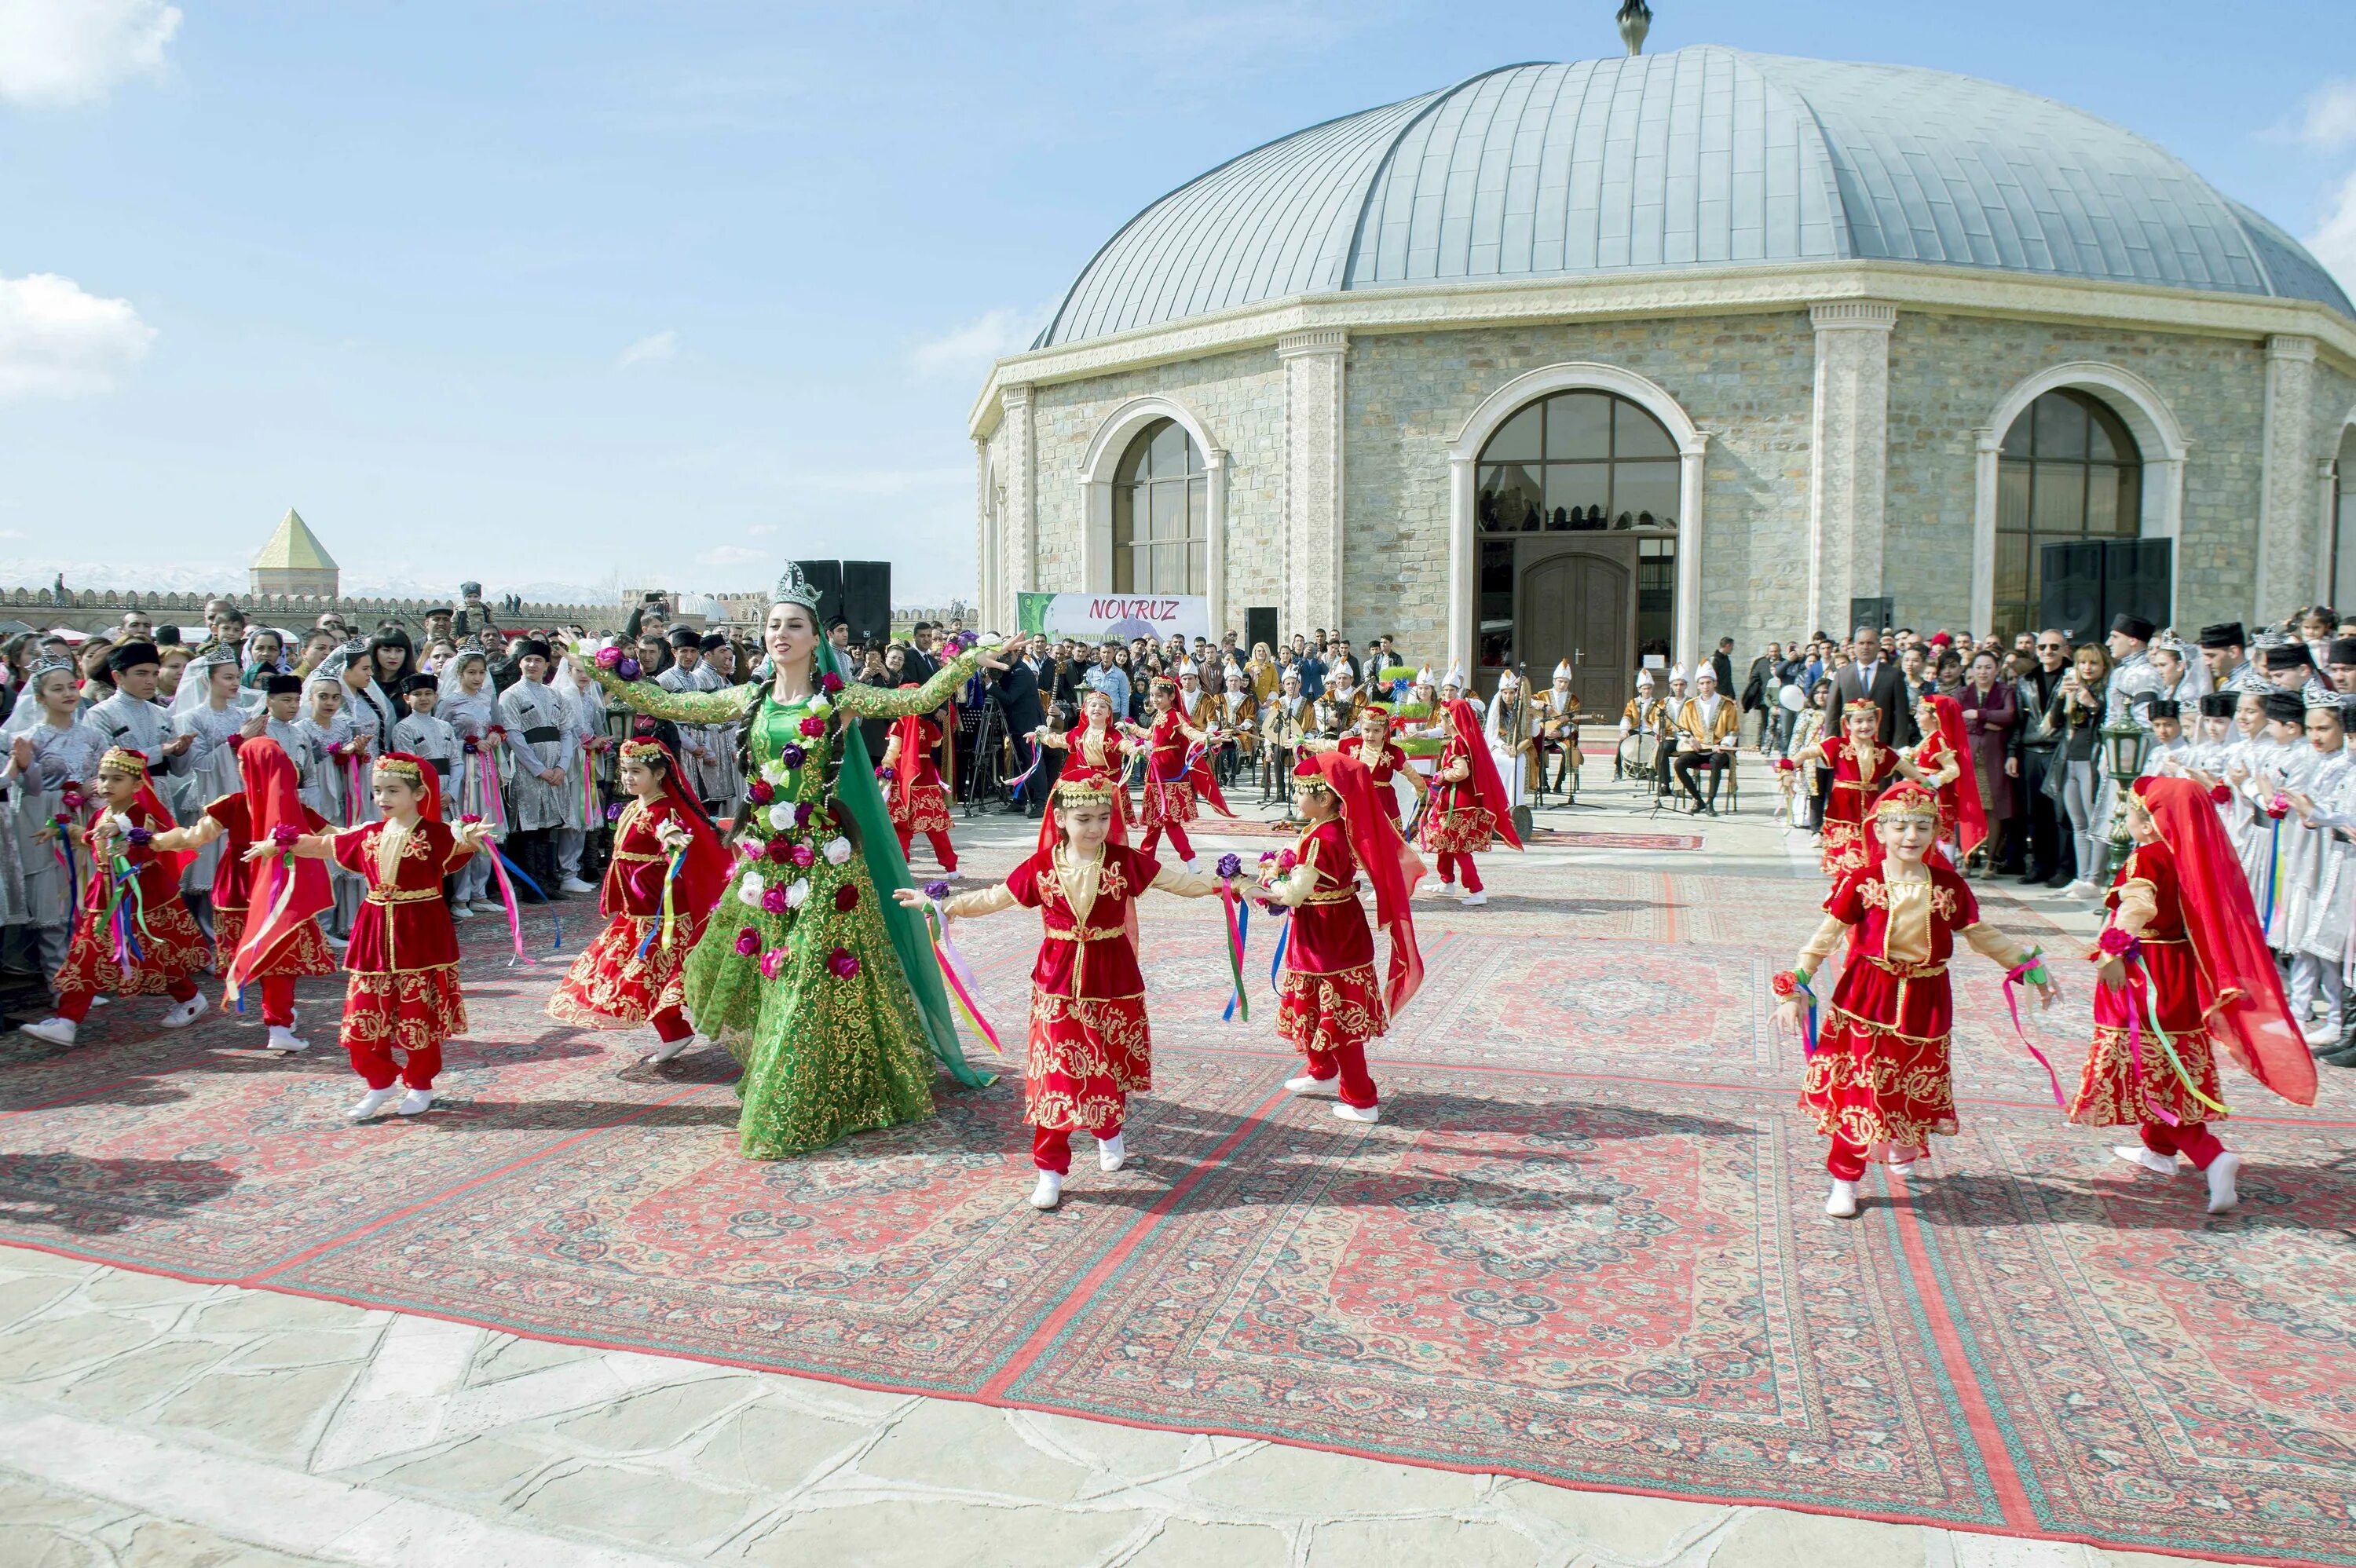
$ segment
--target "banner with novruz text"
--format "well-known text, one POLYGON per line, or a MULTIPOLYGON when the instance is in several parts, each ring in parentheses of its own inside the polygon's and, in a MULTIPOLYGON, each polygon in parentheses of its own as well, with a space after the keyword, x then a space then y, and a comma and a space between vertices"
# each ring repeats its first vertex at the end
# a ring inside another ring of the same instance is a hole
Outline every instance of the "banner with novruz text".
POLYGON ((1017 604, 1021 632, 1099 644, 1111 639, 1125 641, 1141 635, 1161 643, 1174 635, 1211 638, 1206 598, 1201 596, 1019 592, 1017 604))

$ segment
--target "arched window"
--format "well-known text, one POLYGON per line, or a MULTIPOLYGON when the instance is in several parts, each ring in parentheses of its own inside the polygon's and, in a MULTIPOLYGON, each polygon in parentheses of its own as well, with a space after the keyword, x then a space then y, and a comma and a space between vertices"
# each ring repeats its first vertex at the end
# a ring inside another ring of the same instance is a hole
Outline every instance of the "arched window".
POLYGON ((2019 415, 2002 441, 1998 479, 1993 631, 2003 638, 2037 627, 2041 592, 2041 548, 2047 545, 2099 539, 2134 539, 2140 535, 2141 456, 2132 435, 2110 408, 2085 393, 2065 388, 2044 393, 2019 415))
MULTIPOLYGON (((2356 425, 2344 430, 2334 466, 2334 510, 2331 521, 2332 567, 2328 585, 2331 603, 2340 607, 2356 606, 2356 425)), ((2343 615, 2351 612, 2343 607, 2343 615)))
POLYGON ((1208 495, 1206 472, 1200 450, 1183 427, 1166 418, 1148 426, 1136 436, 1120 461, 1112 488, 1112 591, 1117 593, 1204 594, 1207 590, 1208 495))
POLYGON ((1524 407, 1492 435, 1481 452, 1477 481, 1479 525, 1484 533, 1650 529, 1675 530, 1680 472, 1677 447, 1665 428, 1643 406, 1612 393, 1582 390, 1557 394, 1524 407))

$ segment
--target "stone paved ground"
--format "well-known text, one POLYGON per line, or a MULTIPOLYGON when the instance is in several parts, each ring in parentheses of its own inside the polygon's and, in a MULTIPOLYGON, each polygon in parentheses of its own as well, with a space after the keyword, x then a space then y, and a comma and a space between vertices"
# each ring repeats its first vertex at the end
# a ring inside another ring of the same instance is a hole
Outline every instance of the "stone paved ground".
MULTIPOLYGON (((0 1247, 0 1565, 9 1568, 346 1563, 579 1568, 691 1562, 931 1568, 1020 1563, 1026 1568, 1364 1568, 1446 1563, 1452 1568, 2157 1568, 2179 1559, 1790 1512, 1628 1497, 1388 1464, 1253 1441, 1158 1432, 524 1339, 463 1325, 235 1287, 199 1285, 0 1247)), ((1766 818, 1763 781, 1741 816, 1710 825, 1707 870, 1730 877, 1813 877, 1813 867, 1766 818)), ((1537 852, 1493 874, 1505 885, 1536 885, 1580 865, 1644 864, 1637 852, 1537 852)), ((1607 805, 1547 818, 1583 828, 1639 827, 1625 798, 1599 789, 1607 805)), ((1011 848, 1024 830, 1005 822, 960 829, 960 839, 1011 848)))

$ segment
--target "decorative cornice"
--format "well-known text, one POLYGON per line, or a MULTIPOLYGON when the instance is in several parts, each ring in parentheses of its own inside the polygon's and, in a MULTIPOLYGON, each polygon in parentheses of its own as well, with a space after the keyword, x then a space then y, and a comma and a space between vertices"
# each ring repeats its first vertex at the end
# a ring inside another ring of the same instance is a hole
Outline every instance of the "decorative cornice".
POLYGON ((1357 335, 1605 320, 1802 312, 1838 303, 1876 304, 1907 313, 1995 317, 2223 336, 2256 344, 2276 336, 2305 337, 2346 372, 2356 375, 2356 324, 2315 302, 2139 284, 2056 278, 1988 269, 1872 261, 1765 264, 1527 281, 1373 289, 1290 297, 1085 342, 1025 352, 998 363, 969 411, 969 427, 984 435, 998 422, 1003 389, 1015 384, 1052 384, 1235 351, 1325 328, 1357 335))
POLYGON ((1315 355, 1338 356, 1346 352, 1349 336, 1346 329, 1339 327, 1322 327, 1282 335, 1277 339, 1276 351, 1280 360, 1315 355))
POLYGON ((1008 411, 1029 407, 1033 399, 1033 384, 1023 381, 1001 383, 998 389, 998 398, 1002 407, 1008 411))
POLYGON ((2312 363, 2317 359, 2319 346, 2315 337, 2298 335, 2279 335, 2267 337, 2265 347, 2269 360, 2283 360, 2312 363))
POLYGON ((1819 333, 1833 330, 1868 330, 1887 333, 1894 327, 1898 313, 1896 306, 1886 302, 1864 300, 1845 300, 1814 304, 1810 307, 1811 325, 1819 333))

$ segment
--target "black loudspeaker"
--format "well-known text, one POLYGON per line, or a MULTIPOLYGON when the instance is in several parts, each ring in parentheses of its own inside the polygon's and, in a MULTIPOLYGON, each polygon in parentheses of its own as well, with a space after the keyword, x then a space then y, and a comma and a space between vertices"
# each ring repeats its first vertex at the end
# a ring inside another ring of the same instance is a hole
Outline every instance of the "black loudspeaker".
POLYGON ((2040 627, 2062 630, 2073 645, 2099 639, 2107 624, 2104 612, 2104 541, 2095 540, 2041 546, 2040 552, 2040 627))
POLYGON ((2172 622, 2173 540, 2164 539, 2077 541, 2043 546, 2040 551, 2041 626, 2065 630, 2075 644, 2101 640, 2116 614, 2130 613, 2163 628, 2172 622))
POLYGON ((888 638, 891 626, 891 562, 848 560, 841 562, 841 613, 848 622, 853 642, 872 645, 888 638))
POLYGON ((819 594, 819 616, 821 631, 842 613, 842 569, 840 560, 800 560, 796 563, 806 580, 819 594))
POLYGON ((1878 632, 1894 627, 1894 599, 1889 596, 1852 597, 1847 624, 1836 635, 1845 639, 1859 627, 1870 626, 1878 632))
POLYGON ((1278 648, 1278 610, 1274 607, 1247 607, 1243 653, 1248 656, 1255 645, 1265 643, 1273 654, 1278 648))
POLYGON ((2100 627, 2106 632, 2113 616, 2128 613, 2149 621, 2157 627, 2168 627, 2173 620, 2171 586, 2173 541, 2167 539, 2113 539, 2105 544, 2103 566, 2104 600, 2100 627))

